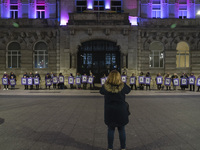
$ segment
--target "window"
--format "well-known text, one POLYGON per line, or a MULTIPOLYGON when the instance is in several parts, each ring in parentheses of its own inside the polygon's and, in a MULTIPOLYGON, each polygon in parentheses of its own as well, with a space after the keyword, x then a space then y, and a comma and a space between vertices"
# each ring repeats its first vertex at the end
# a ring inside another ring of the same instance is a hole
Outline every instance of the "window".
POLYGON ((180 19, 184 19, 187 18, 187 1, 181 0, 183 1, 179 1, 179 17, 180 19))
POLYGON ((78 12, 82 12, 86 10, 87 8, 87 0, 76 0, 76 11, 78 12))
POLYGON ((16 0, 10 0, 10 18, 14 19, 18 19, 18 1, 16 0))
POLYGON ((177 49, 176 60, 176 67, 179 68, 184 68, 189 67, 189 60, 190 62, 189 57, 189 47, 187 43, 185 42, 179 42, 177 45, 176 51, 177 49))
POLYGON ((10 44, 9 43, 8 50, 8 68, 20 68, 21 66, 21 55, 20 50, 21 48, 19 43, 15 42, 14 42, 10 44))
POLYGON ((47 45, 43 42, 38 42, 35 46, 34 58, 35 64, 35 68, 48 68, 48 56, 47 45))
POLYGON ((105 7, 105 3, 104 0, 94 0, 94 7, 93 7, 95 11, 103 11, 105 7))
POLYGON ((152 3, 152 18, 161 18, 161 4, 160 0, 153 0, 152 3))
POLYGON ((164 59, 163 44, 160 42, 154 42, 150 44, 150 48, 149 48, 151 52, 150 51, 149 60, 149 67, 152 68, 163 68, 164 66, 164 59))
POLYGON ((111 9, 112 11, 121 12, 122 10, 122 4, 121 0, 112 0, 111 3, 111 9))
POLYGON ((45 0, 37 0, 36 9, 36 13, 37 17, 35 18, 40 19, 45 19, 45 0))

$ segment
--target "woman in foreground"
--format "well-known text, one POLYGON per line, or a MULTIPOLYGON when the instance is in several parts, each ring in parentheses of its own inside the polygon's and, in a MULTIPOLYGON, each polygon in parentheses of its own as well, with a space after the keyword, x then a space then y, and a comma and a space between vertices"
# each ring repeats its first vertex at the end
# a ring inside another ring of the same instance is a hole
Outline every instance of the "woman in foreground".
POLYGON ((111 71, 105 83, 100 90, 100 94, 104 95, 105 102, 104 109, 104 121, 105 123, 108 127, 108 137, 107 135, 108 141, 108 150, 112 150, 113 148, 114 134, 116 126, 118 128, 121 150, 125 150, 126 146, 126 142, 125 125, 127 125, 129 121, 128 116, 129 116, 128 103, 125 102, 125 94, 128 94, 131 90, 129 86, 122 82, 120 73, 118 71, 114 70, 112 71, 111 71))

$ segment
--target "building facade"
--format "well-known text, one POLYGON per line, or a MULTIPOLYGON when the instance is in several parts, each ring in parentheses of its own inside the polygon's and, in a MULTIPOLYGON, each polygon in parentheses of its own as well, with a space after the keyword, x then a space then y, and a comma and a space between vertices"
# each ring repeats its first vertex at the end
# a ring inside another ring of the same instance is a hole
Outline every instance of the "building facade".
POLYGON ((59 74, 61 71, 65 76, 79 72, 82 74, 86 73, 93 72, 98 79, 106 73, 113 69, 117 69, 121 72, 126 71, 128 75, 141 72, 151 72, 153 76, 158 73, 176 73, 180 74, 184 72, 188 73, 193 72, 196 74, 200 73, 200 48, 199 44, 200 30, 199 32, 200 16, 198 15, 200 8, 200 2, 196 0, 100 0, 22 0, 0 0, 0 76, 5 71, 8 73, 12 71, 20 78, 24 72, 33 72, 37 71, 42 75, 52 72, 59 74))

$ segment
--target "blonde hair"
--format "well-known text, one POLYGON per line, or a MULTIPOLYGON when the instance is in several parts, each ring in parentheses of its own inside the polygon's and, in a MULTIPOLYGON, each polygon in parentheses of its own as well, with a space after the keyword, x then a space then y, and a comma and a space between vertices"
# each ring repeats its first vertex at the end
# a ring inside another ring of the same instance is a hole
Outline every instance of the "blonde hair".
POLYGON ((109 84, 114 85, 119 85, 123 83, 121 79, 121 77, 120 73, 116 70, 112 70, 109 74, 107 80, 105 81, 109 84))

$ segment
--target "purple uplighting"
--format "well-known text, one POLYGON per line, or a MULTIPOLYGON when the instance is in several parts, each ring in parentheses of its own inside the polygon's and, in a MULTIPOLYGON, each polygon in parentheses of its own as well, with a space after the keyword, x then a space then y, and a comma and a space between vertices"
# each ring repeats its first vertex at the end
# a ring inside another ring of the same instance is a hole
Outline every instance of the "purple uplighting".
POLYGON ((87 0, 87 9, 93 9, 93 0, 87 0))
POLYGON ((110 9, 111 7, 111 0, 106 0, 105 3, 105 9, 110 9))
POLYGON ((132 26, 137 26, 138 25, 137 22, 137 18, 139 17, 135 17, 129 16, 129 20, 132 26))

